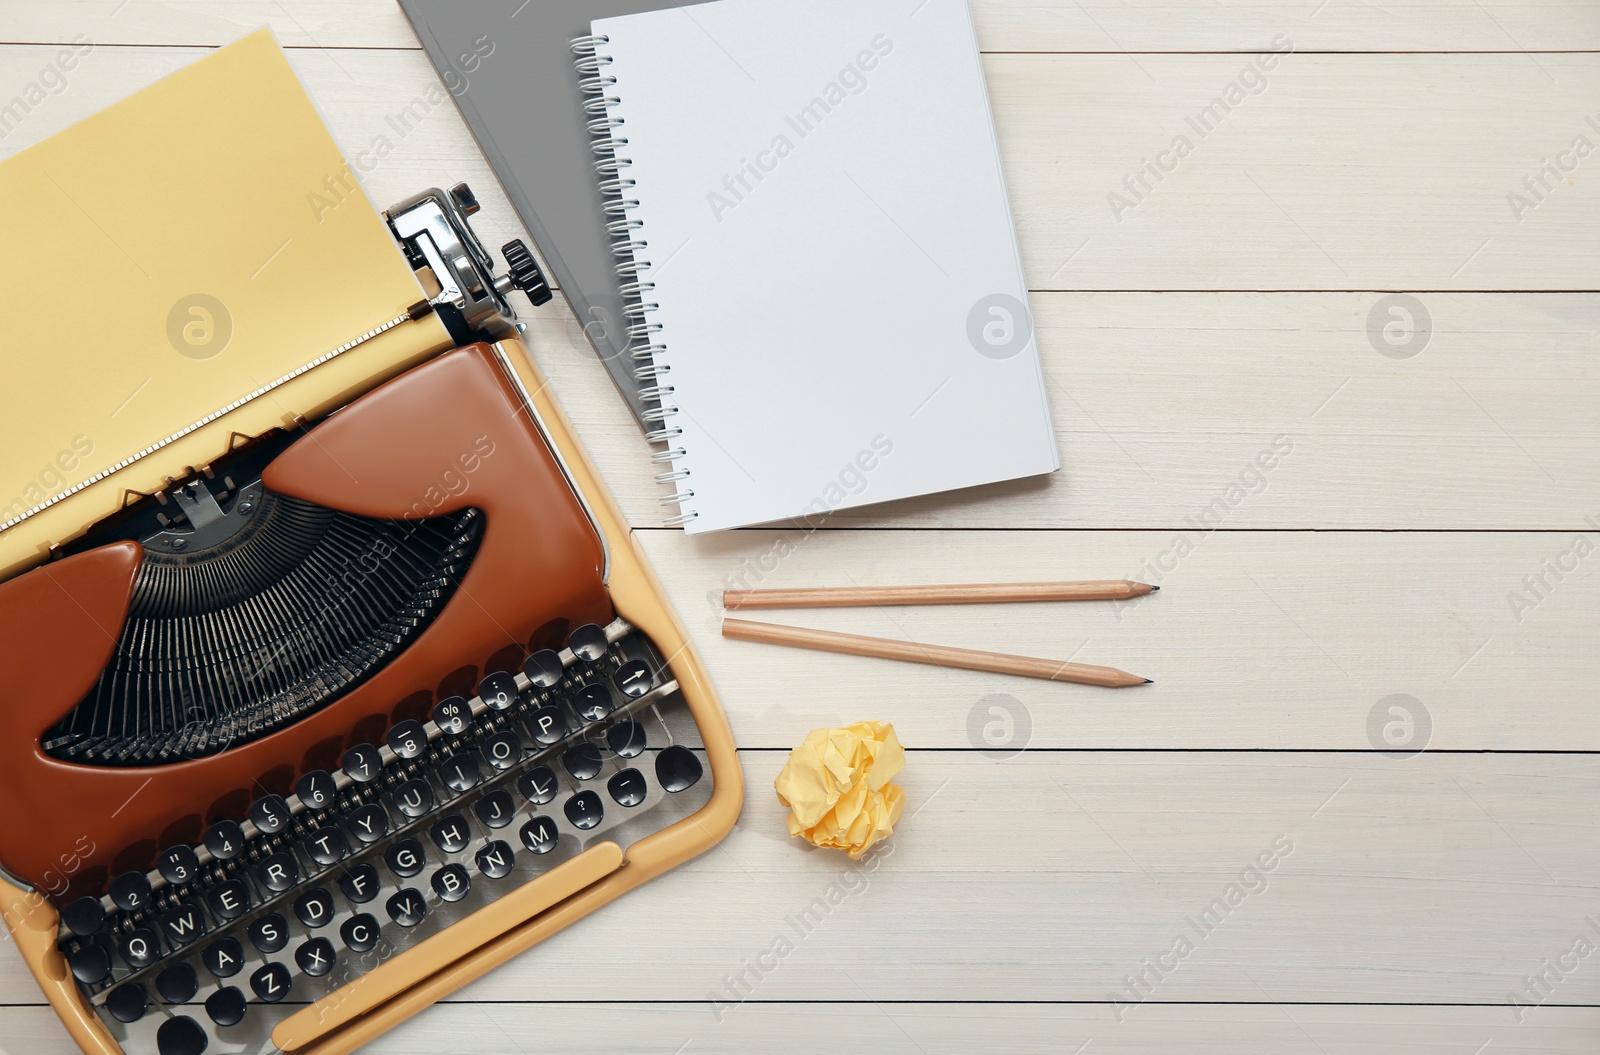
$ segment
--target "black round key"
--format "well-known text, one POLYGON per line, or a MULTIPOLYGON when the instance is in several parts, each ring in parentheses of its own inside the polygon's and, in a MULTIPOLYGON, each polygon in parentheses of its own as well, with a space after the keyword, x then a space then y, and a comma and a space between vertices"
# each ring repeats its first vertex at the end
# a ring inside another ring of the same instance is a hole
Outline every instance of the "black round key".
POLYGON ((431 884, 436 894, 445 902, 451 903, 461 900, 470 892, 471 884, 470 875, 462 865, 452 863, 440 869, 432 875, 431 884))
POLYGON ((104 946, 97 944, 86 944, 70 954, 69 963, 72 974, 79 982, 88 985, 95 985, 105 980, 111 973, 111 960, 109 952, 104 946))
POLYGON ((325 937, 315 937, 298 946, 294 954, 296 963, 304 974, 310 977, 319 977, 331 971, 336 964, 337 954, 331 942, 325 937))
POLYGON ((199 859, 191 846, 181 844, 162 851, 157 860, 158 869, 167 882, 174 885, 184 885, 194 879, 199 870, 199 859))
POLYGON ((490 879, 500 879, 510 874, 514 867, 515 857, 512 847, 504 840, 493 840, 478 850, 475 856, 475 861, 480 871, 490 879))
POLYGON ((371 803, 358 808, 350 814, 346 821, 346 826, 351 835, 361 844, 368 845, 381 839, 388 833, 390 825, 389 816, 380 803, 371 803))
POLYGON ((326 826, 315 830, 306 840, 305 847, 307 853, 318 865, 329 866, 343 859, 348 853, 348 845, 342 832, 338 827, 326 826))
POLYGON ((346 947, 358 953, 366 952, 375 947, 381 936, 381 926, 375 917, 367 913, 359 913, 347 919, 340 929, 340 937, 346 947))
POLYGON ((204 1029, 191 1017, 179 1015, 165 1020, 157 1030, 156 1042, 159 1055, 203 1055, 208 1046, 208 1038, 204 1029))
POLYGON ((249 886, 241 880, 236 879, 221 883, 207 891, 206 900, 212 914, 222 921, 229 921, 239 918, 252 906, 249 886))
POLYGON ((192 1000, 198 992, 199 982, 197 973, 191 965, 179 962, 163 969, 156 978, 155 987, 162 1000, 168 1004, 181 1004, 192 1000))
POLYGON ((119 876, 110 886, 110 896, 119 909, 130 912, 140 910, 148 904, 152 892, 149 883, 143 872, 129 871, 119 876))
POLYGON ((502 789, 496 789, 481 797, 474 805, 474 813, 487 828, 498 829, 505 827, 514 819, 515 804, 509 793, 502 789))
POLYGON ((558 830, 552 818, 540 815, 535 817, 522 827, 519 834, 526 848, 536 854, 545 854, 556 847, 559 836, 558 830))
POLYGON ((534 711, 529 717, 526 724, 528 732, 534 741, 544 747, 560 742, 567 734, 567 721, 563 711, 553 706, 542 706, 534 711))
POLYGON ((604 656, 608 647, 605 631, 597 624, 585 624, 573 630, 569 637, 568 644, 576 658, 588 663, 595 663, 604 656))
POLYGON ((282 830, 289 822, 292 815, 286 800, 279 795, 266 795, 252 804, 249 816, 256 828, 264 834, 274 834, 282 830))
POLYGON ((306 928, 315 929, 332 921, 336 912, 335 904, 331 895, 326 889, 319 887, 308 892, 295 900, 293 910, 296 917, 306 928))
POLYGON ((481 778, 481 769, 474 755, 463 753, 449 757, 441 763, 439 771, 448 787, 458 793, 464 793, 477 785, 481 778))
POLYGON ((288 996, 292 983, 292 977, 285 964, 273 962, 265 965, 253 973, 250 979, 251 988, 260 1000, 267 1003, 278 1003, 288 996))
POLYGON ((432 839, 442 852, 448 854, 458 852, 466 847, 472 836, 471 830, 466 820, 458 814, 451 814, 435 824, 430 833, 432 839))
POLYGON ((703 769, 697 757, 687 748, 681 745, 672 745, 662 750, 657 756, 655 766, 659 782, 669 793, 678 793, 691 787, 702 777, 703 769))
POLYGON ((112 990, 107 996, 105 1006, 114 1018, 123 1023, 132 1023, 142 1018, 148 1007, 148 995, 143 985, 136 983, 126 983, 112 990))
POLYGON ((219 979, 232 977, 242 969, 244 961, 244 950, 237 938, 229 936, 218 939, 203 951, 201 959, 208 972, 219 979))
POLYGON ((174 908, 158 917, 160 928, 170 947, 174 950, 184 947, 192 943, 206 932, 206 920, 196 905, 186 902, 179 902, 174 908))
POLYGON ((441 731, 449 735, 460 734, 466 730, 472 719, 471 710, 467 700, 459 696, 452 696, 438 702, 432 710, 432 719, 441 731))
POLYGON ((405 838, 395 843, 386 850, 384 856, 386 866, 399 878, 411 878, 420 873, 426 864, 425 852, 421 844, 414 838, 405 838))
POLYGON ((642 660, 631 660, 622 664, 612 676, 613 683, 625 695, 631 698, 638 698, 647 694, 652 687, 653 673, 649 664, 642 660))
POLYGON ((321 809, 332 804, 337 796, 337 785, 333 775, 325 770, 318 769, 306 773, 295 782, 295 793, 303 804, 312 809, 321 809))
POLYGON ((477 693, 491 711, 504 711, 521 702, 513 674, 502 672, 491 673, 480 682, 477 693))
POLYGON ((598 794, 591 790, 585 790, 577 793, 568 799, 564 806, 564 812, 574 827, 584 830, 592 829, 599 824, 603 818, 603 804, 598 794))
POLYGON ((298 884, 300 872, 298 860, 291 854, 286 852, 280 852, 268 856, 257 866, 256 873, 261 884, 271 893, 281 893, 298 884))
POLYGON ((628 768, 612 776, 607 783, 607 789, 614 801, 625 807, 635 807, 642 803, 647 796, 648 790, 645 778, 637 769, 628 768))
POLYGON ((427 781, 421 778, 413 778, 402 784, 395 792, 393 798, 394 805, 407 818, 415 819, 429 812, 434 806, 434 795, 432 787, 427 781))
POLYGON ((645 728, 640 722, 630 719, 617 723, 607 730, 607 744, 618 757, 631 758, 642 754, 647 748, 647 737, 645 728))
POLYGON ((398 758, 408 760, 418 757, 425 751, 428 743, 425 727, 420 722, 413 720, 405 720, 394 725, 386 734, 386 742, 398 758))
POLYGON ((343 772, 358 784, 365 784, 377 779, 382 773, 382 757, 378 749, 371 744, 363 743, 352 747, 342 756, 341 765, 343 772))
POLYGON ((558 653, 549 649, 543 649, 533 653, 524 661, 523 672, 534 686, 540 688, 554 687, 560 680, 563 674, 564 668, 558 653))
POLYGON ((274 954, 285 948, 288 942, 289 932, 287 922, 280 914, 272 913, 255 920, 248 928, 247 935, 252 945, 262 954, 274 954))
POLYGON ((563 767, 577 780, 588 780, 598 775, 603 767, 603 763, 599 749, 595 744, 586 742, 569 749, 562 755, 563 767))
POLYGON ((61 920, 73 934, 82 937, 92 936, 100 930, 105 920, 105 913, 102 903, 98 897, 84 896, 70 903, 62 910, 61 920))
POLYGON ((589 722, 601 721, 612 711, 612 696, 609 688, 603 682, 595 682, 579 687, 575 694, 576 709, 582 718, 589 722))
POLYGON ((208 1015, 216 1025, 223 1027, 234 1026, 244 1019, 248 1006, 248 1002, 242 991, 236 987, 228 986, 219 989, 210 995, 204 1003, 208 1015))
POLYGON ((215 860, 224 862, 235 858, 244 851, 246 844, 244 832, 239 823, 225 819, 216 822, 208 828, 203 837, 204 844, 215 860))
POLYGON ((480 746, 480 753, 484 759, 492 768, 503 771, 515 765, 522 758, 522 744, 514 729, 504 729, 485 739, 480 746))
POLYGON ((519 777, 517 783, 518 790, 529 803, 536 805, 546 804, 553 800, 559 787, 559 782, 553 770, 548 765, 540 765, 519 777))
POLYGON ((364 904, 372 900, 378 892, 381 882, 380 878, 376 870, 371 864, 363 862, 352 866, 341 875, 339 881, 340 890, 352 904, 364 904))
POLYGON ((426 901, 417 889, 403 888, 389 899, 386 905, 386 909, 391 919, 401 926, 409 928, 418 925, 426 917, 427 911, 426 901))
POLYGON ((133 970, 141 970, 157 961, 161 954, 159 941, 154 931, 146 928, 139 928, 128 933, 121 941, 119 948, 119 954, 125 963, 133 970))

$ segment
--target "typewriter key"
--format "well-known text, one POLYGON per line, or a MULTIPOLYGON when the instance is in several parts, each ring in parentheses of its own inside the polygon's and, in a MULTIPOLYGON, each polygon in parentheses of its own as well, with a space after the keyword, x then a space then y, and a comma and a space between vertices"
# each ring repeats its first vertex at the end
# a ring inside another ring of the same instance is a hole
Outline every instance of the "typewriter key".
POLYGON ((485 739, 480 747, 480 752, 484 759, 492 768, 503 771, 515 765, 522 758, 522 747, 520 739, 514 729, 504 729, 485 739))
POLYGON ((204 1003, 208 1015, 217 1026, 226 1027, 236 1025, 244 1018, 248 1008, 247 1000, 242 991, 235 987, 230 986, 219 989, 210 995, 204 1003))
POLYGON ((123 938, 119 948, 119 955, 132 970, 140 970, 154 963, 161 955, 159 941, 154 931, 143 927, 130 932, 123 938))
POLYGON ((529 803, 536 805, 546 804, 552 801, 559 786, 559 782, 553 770, 548 765, 540 765, 522 775, 517 782, 517 788, 529 803))
POLYGON ((333 969, 336 959, 336 951, 330 941, 323 937, 315 937, 299 945, 294 953, 295 961, 303 973, 311 977, 320 977, 333 969))
POLYGON ((203 916, 196 906, 186 903, 180 903, 177 907, 159 916, 159 922, 162 933, 174 951, 194 942, 206 932, 206 924, 203 916))
POLYGON ((347 948, 358 953, 369 951, 376 946, 381 935, 380 924, 375 917, 367 913, 360 913, 349 918, 340 928, 341 939, 347 948))
POLYGON ((244 851, 246 841, 242 827, 234 821, 225 819, 215 823, 208 828, 203 837, 204 844, 215 860, 224 862, 235 858, 244 851))
POLYGON ((280 914, 273 913, 255 920, 248 928, 247 935, 252 945, 263 954, 271 954, 279 952, 286 947, 289 935, 287 922, 280 914))
POLYGON ((604 683, 596 682, 580 686, 575 694, 578 713, 588 722, 595 722, 603 719, 612 711, 612 699, 610 690, 604 683))
POLYGON ((361 844, 370 844, 381 839, 388 833, 390 825, 388 814, 380 804, 372 803, 358 808, 347 819, 348 830, 361 844))
POLYGON ((176 886, 186 884, 196 877, 199 870, 199 861, 194 849, 187 845, 178 845, 170 848, 160 854, 157 860, 158 869, 167 882, 176 886))
POLYGON ((533 653, 523 663, 523 672, 535 687, 546 688, 555 686, 561 679, 564 669, 558 653, 547 648, 533 653))
POLYGON ((106 1009, 121 1023, 132 1023, 142 1018, 148 1007, 148 996, 144 986, 138 983, 125 983, 110 992, 106 999, 106 1009))
POLYGON ((105 980, 111 974, 111 963, 110 954, 104 946, 97 944, 86 944, 70 954, 68 959, 72 974, 79 982, 88 985, 95 985, 105 980))
POLYGON ((440 869, 432 876, 431 884, 436 894, 445 902, 452 903, 460 900, 470 892, 471 882, 470 875, 462 865, 452 863, 440 869))
POLYGON ((185 1016, 175 1016, 163 1022, 157 1031, 157 1048, 160 1055, 203 1055, 208 1045, 208 1038, 203 1028, 192 1018, 185 1016))
POLYGON ((544 706, 535 710, 527 722, 527 731, 535 742, 543 746, 553 745, 561 741, 567 735, 567 721, 562 711, 553 706, 544 706))
POLYGON ((92 936, 100 930, 105 920, 104 908, 99 898, 91 896, 86 896, 73 901, 62 910, 61 920, 74 935, 82 937, 92 936))
POLYGON ((392 727, 386 737, 386 742, 398 758, 406 760, 414 759, 423 753, 428 743, 424 725, 414 720, 405 720, 392 727))
POLYGON ((514 818, 515 804, 509 793, 502 789, 496 789, 481 797, 474 805, 474 813, 488 829, 499 829, 508 825, 514 818))
POLYGON ((445 759, 441 764, 440 771, 447 787, 458 793, 464 793, 477 785, 481 778, 481 770, 475 758, 468 754, 458 754, 445 759))
POLYGON ((432 710, 432 719, 442 732, 448 735, 460 734, 466 730, 471 721, 471 711, 468 702, 460 696, 451 696, 437 703, 432 710))
POLYGON ((485 677, 478 687, 478 694, 491 711, 504 711, 521 702, 514 678, 510 673, 496 672, 485 677))
POLYGON ((308 838, 305 845, 307 854, 319 865, 329 866, 345 858, 348 852, 348 845, 340 829, 330 826, 316 829, 308 838))
POLYGON ((647 737, 645 727, 639 722, 629 718, 614 725, 607 731, 607 744, 616 755, 625 758, 631 758, 642 754, 647 747, 647 737))
POLYGON ((243 915, 251 906, 251 898, 248 886, 241 880, 236 879, 224 882, 206 892, 207 903, 213 914, 222 921, 231 921, 243 915))
POLYGON ((643 660, 631 660, 621 665, 613 676, 613 682, 620 691, 630 698, 637 698, 646 695, 650 690, 653 678, 651 667, 643 660))
POLYGON ((698 758, 687 748, 681 745, 672 745, 662 750, 656 760, 656 770, 659 782, 669 793, 677 793, 692 787, 701 777, 703 770, 698 758))
POLYGON ((223 937, 209 945, 202 954, 202 961, 209 973, 220 979, 232 977, 243 968, 244 952, 239 941, 233 937, 223 937))
POLYGON ((555 848, 558 840, 558 830, 554 821, 549 816, 536 816, 521 828, 520 836, 527 849, 536 854, 544 854, 555 848))
POLYGON ((425 866, 426 860, 422 845, 414 838, 405 838, 395 843, 385 851, 384 858, 389 869, 399 878, 411 878, 420 873, 425 866))
POLYGON ((289 971, 285 965, 275 962, 267 964, 252 974, 249 984, 259 999, 267 1003, 277 1003, 286 998, 292 984, 292 978, 289 971))
POLYGON ((576 657, 588 663, 595 663, 604 656, 608 647, 605 631, 600 626, 593 624, 586 624, 574 629, 569 637, 569 646, 576 657))
POLYGON ((315 929, 329 923, 334 917, 336 910, 333 898, 325 888, 316 888, 299 897, 293 904, 293 910, 297 919, 309 929, 315 929))
POLYGON ((457 814, 452 814, 439 821, 430 832, 432 839, 442 852, 448 854, 458 852, 466 847, 471 838, 471 830, 464 818, 457 814))
POLYGON ((337 794, 337 785, 332 775, 325 770, 317 769, 304 774, 295 784, 295 792, 303 804, 312 809, 320 809, 332 804, 337 794))
POLYGON ((477 866, 484 875, 491 879, 503 878, 513 870, 515 858, 513 848, 503 840, 494 840, 478 850, 475 858, 477 866))
POLYGON ((413 778, 402 784, 395 792, 393 801, 397 809, 408 818, 414 819, 431 811, 434 806, 434 795, 431 785, 423 778, 413 778))
POLYGON ((596 827, 603 818, 603 803, 595 791, 585 790, 571 796, 564 805, 564 811, 569 821, 576 827, 582 830, 586 830, 596 827))
POLYGON ((256 870, 258 879, 267 890, 273 893, 281 893, 295 886, 299 881, 300 872, 298 860, 291 854, 286 852, 280 852, 271 855, 262 861, 256 870))
POLYGON ((562 760, 564 768, 577 780, 587 780, 597 776, 603 767, 603 763, 598 747, 592 743, 582 743, 563 753, 562 760))
POLYGON ((637 769, 629 768, 612 776, 608 782, 607 787, 611 796, 616 802, 625 807, 636 807, 644 801, 648 791, 645 779, 637 769))
POLYGON ((366 904, 377 894, 381 882, 376 870, 371 864, 363 862, 355 865, 345 871, 339 878, 339 884, 341 891, 352 904, 366 904))
POLYGON ((386 903, 386 909, 391 919, 402 927, 411 928, 422 922, 427 913, 427 905, 425 899, 417 890, 410 888, 403 888, 393 896, 386 903))
POLYGON ((357 783, 368 783, 376 779, 381 775, 382 765, 382 758, 377 748, 370 744, 363 743, 353 746, 345 753, 340 764, 344 773, 357 783))
POLYGON ((130 912, 136 911, 145 907, 151 894, 151 888, 145 875, 141 872, 131 871, 123 874, 113 881, 110 888, 110 896, 119 909, 130 912))
POLYGON ((169 1004, 181 1004, 192 1000, 198 992, 199 984, 197 973, 192 966, 186 963, 176 963, 162 970, 155 980, 155 987, 162 1000, 169 1004))
POLYGON ((249 816, 256 828, 264 834, 275 834, 284 828, 291 819, 291 811, 286 801, 280 796, 274 794, 262 797, 252 804, 249 816))

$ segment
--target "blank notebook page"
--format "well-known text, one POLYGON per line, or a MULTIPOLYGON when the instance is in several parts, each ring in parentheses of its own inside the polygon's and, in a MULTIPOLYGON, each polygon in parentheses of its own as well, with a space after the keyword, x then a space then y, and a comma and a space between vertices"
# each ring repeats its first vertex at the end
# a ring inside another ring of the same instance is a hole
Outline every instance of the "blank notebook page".
POLYGON ((982 71, 966 0, 723 0, 594 22, 611 87, 630 187, 646 290, 670 393, 682 481, 691 533, 821 514, 844 508, 1051 472, 1059 465, 982 71))

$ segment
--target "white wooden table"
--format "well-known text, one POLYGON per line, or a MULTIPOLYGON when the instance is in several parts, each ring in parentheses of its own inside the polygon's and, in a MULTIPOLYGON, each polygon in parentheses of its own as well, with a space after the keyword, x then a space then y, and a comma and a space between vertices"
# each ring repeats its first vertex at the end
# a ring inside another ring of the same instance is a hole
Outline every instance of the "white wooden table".
MULTIPOLYGON (((575 927, 373 1046, 391 1052, 1023 1051, 1241 1053, 1594 1052, 1599 1041, 1600 949, 1600 708, 1595 707, 1600 510, 1600 156, 1567 155, 1577 137, 1600 148, 1600 11, 1591 0, 1216 0, 974 0, 1065 464, 1053 478, 837 516, 823 531, 742 531, 693 540, 662 526, 642 440, 559 302, 540 314, 532 345, 696 634, 740 740, 750 794, 739 828, 719 849, 575 927), (1153 676, 1158 684, 1124 693, 729 643, 718 639, 715 592, 735 580, 780 585, 1126 576, 1167 587, 1140 604, 820 613, 811 624, 1105 663, 1153 676), (787 751, 812 727, 868 718, 894 720, 908 750, 908 815, 884 853, 865 869, 792 843, 769 785, 787 751), (1201 137, 1185 122, 1271 48, 1290 49, 1218 127, 1201 137), (1131 207, 1108 197, 1187 131, 1189 156, 1131 207), (1576 163, 1534 201, 1524 179, 1560 155, 1576 163), (821 898, 830 911, 804 935, 789 923, 821 898), (1293 448, 1259 475, 1250 467, 1275 441, 1293 448), (1217 898, 1234 904, 1214 928, 1198 917, 1217 898)), ((8 155, 258 26, 270 22, 346 150, 362 150, 435 74, 389 0, 0 2, 0 100, 22 89, 63 41, 94 42, 67 84, 0 140, 8 155)), ((465 178, 479 191, 486 242, 522 234, 454 109, 432 111, 365 180, 376 203, 465 178)), ((57 1055, 70 1046, 13 952, 0 952, 0 1052, 57 1055)))

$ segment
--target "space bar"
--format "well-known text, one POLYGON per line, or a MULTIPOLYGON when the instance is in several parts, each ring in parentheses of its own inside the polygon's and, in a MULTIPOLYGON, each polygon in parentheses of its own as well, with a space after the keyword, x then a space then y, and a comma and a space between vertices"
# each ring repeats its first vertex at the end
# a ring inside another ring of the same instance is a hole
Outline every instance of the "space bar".
POLYGON ((332 992, 279 1023, 272 1032, 272 1042, 284 1052, 292 1052, 345 1025, 446 968, 464 956, 619 869, 625 856, 617 844, 607 841, 594 846, 387 961, 365 975, 332 992))

